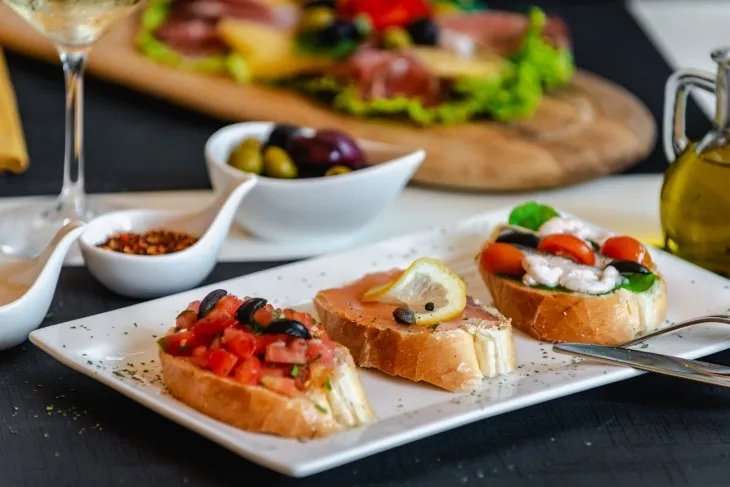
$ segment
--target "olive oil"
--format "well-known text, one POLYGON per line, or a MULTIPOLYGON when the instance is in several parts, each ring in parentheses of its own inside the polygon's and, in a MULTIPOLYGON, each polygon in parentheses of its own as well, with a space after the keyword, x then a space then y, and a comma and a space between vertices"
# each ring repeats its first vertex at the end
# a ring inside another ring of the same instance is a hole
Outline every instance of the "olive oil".
POLYGON ((661 193, 661 217, 665 238, 665 248, 672 253, 705 268, 725 276, 730 276, 730 146, 724 146, 708 149, 698 154, 696 150, 696 144, 690 144, 670 166, 666 174, 661 193))

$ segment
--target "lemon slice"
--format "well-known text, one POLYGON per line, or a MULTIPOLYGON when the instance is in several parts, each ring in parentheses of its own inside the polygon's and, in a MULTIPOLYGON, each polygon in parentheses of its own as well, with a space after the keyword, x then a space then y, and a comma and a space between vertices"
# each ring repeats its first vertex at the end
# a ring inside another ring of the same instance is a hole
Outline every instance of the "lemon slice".
POLYGON ((395 280, 373 288, 365 292, 361 300, 365 302, 380 302, 406 305, 414 312, 417 325, 427 326, 456 318, 463 312, 467 301, 466 286, 462 279, 440 261, 433 258, 422 258, 415 261, 395 280))

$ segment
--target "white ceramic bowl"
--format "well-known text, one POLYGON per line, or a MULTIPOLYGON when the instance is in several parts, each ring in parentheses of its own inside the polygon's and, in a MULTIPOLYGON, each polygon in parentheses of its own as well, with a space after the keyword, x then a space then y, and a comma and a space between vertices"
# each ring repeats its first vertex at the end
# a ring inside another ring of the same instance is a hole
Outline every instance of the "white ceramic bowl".
MULTIPOLYGON (((350 240, 389 205, 407 183, 425 158, 424 150, 412 150, 381 143, 357 140, 370 166, 366 168, 339 176, 287 180, 258 176, 258 183, 242 203, 236 215, 237 222, 254 235, 271 240, 310 240, 326 238, 330 240, 350 240)), ((209 175, 214 189, 219 192, 233 181, 249 175, 226 164, 227 160, 234 147, 246 138, 253 137, 265 141, 273 127, 273 123, 251 122, 230 125, 216 132, 208 141, 205 148, 205 156, 209 175)))
POLYGON ((196 287, 207 277, 216 265, 218 255, 227 235, 236 210, 241 201, 256 183, 254 177, 229 185, 209 207, 196 211, 168 211, 145 209, 125 210, 105 214, 92 220, 78 241, 85 263, 91 274, 107 288, 121 295, 137 298, 151 298, 171 294, 196 287), (109 237, 120 232, 132 232, 141 233, 154 229, 162 229, 190 234, 200 238, 195 244, 179 252, 154 256, 126 254, 96 247, 109 237))

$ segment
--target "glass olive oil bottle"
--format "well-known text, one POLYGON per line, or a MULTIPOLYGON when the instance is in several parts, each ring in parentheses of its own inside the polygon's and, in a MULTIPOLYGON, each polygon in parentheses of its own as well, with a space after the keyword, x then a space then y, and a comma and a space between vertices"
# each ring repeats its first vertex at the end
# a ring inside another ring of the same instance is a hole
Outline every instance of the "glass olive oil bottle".
POLYGON ((681 70, 671 76, 667 83, 664 125, 664 147, 668 158, 672 161, 665 175, 660 204, 662 226, 667 250, 678 256, 717 273, 730 277, 730 118, 730 48, 721 48, 712 52, 712 58, 718 65, 717 75, 690 69, 681 70), (715 93, 717 101, 714 128, 698 142, 689 142, 685 134, 684 119, 687 95, 692 87, 715 93))

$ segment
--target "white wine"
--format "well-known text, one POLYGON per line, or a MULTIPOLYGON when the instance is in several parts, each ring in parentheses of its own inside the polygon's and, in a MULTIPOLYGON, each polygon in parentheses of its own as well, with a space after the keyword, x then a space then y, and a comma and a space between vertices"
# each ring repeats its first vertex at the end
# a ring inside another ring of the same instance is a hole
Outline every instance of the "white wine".
POLYGON ((8 5, 35 28, 45 34, 59 45, 79 47, 92 45, 99 38, 117 21, 130 13, 141 0, 4 0, 8 5))

